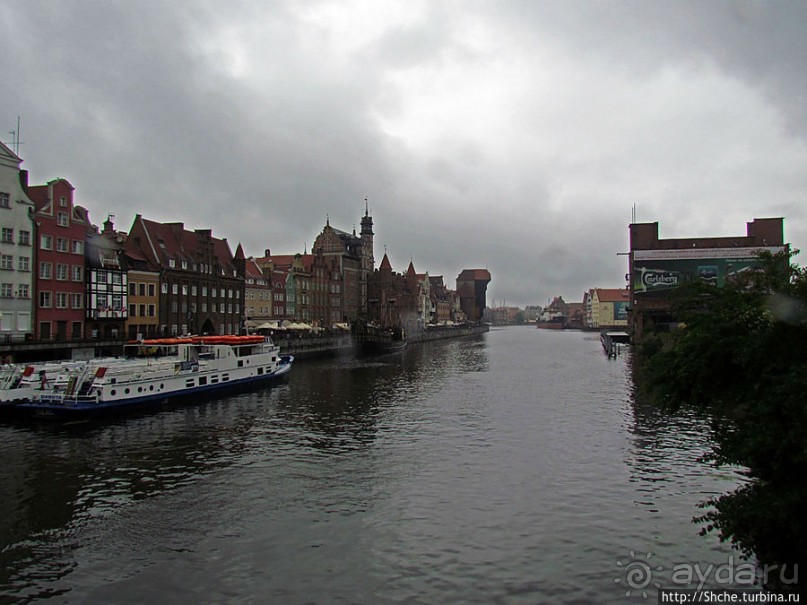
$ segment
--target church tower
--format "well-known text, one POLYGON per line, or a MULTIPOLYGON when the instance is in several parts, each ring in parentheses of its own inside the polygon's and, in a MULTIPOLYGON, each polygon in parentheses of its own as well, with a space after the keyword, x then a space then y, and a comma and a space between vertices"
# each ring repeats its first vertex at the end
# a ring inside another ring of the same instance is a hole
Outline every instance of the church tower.
POLYGON ((361 263, 360 286, 361 295, 360 304, 361 311, 366 315, 368 311, 367 304, 367 287, 368 281, 375 268, 373 250, 373 222, 372 218, 369 214, 369 205, 365 197, 365 214, 361 220, 361 229, 360 233, 361 245, 361 263))

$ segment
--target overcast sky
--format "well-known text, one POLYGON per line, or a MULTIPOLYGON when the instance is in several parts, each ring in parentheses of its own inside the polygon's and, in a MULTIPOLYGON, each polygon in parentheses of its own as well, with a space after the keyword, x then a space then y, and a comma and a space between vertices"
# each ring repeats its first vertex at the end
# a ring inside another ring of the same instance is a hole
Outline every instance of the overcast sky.
POLYGON ((403 272, 412 257, 417 271, 444 275, 450 288, 462 268, 488 267, 492 275, 487 304, 543 304, 554 294, 575 302, 587 288, 624 286, 628 229, 634 204, 639 222, 659 221, 662 238, 742 234, 753 217, 785 216, 785 238, 799 249, 807 245, 807 2, 681 1, 308 0, 135 1, 5 0, 0 7, 2 102, 0 106, 0 134, 6 142, 21 116, 21 155, 33 185, 67 177, 96 225, 113 213, 117 229, 128 230, 136 212, 155 221, 183 221, 188 229, 207 228, 253 255, 309 251, 328 214, 332 225, 347 231, 359 226, 366 196, 375 223, 377 264, 387 250, 394 269, 403 272))

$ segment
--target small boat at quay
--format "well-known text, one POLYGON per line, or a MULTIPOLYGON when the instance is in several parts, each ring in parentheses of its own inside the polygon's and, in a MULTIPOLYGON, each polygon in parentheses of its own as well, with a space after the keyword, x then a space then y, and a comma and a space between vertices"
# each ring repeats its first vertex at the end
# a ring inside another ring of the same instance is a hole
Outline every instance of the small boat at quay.
POLYGON ((290 372, 294 357, 279 354, 279 347, 266 337, 257 335, 245 336, 204 336, 151 339, 131 342, 125 346, 125 357, 77 362, 64 362, 59 370, 56 363, 24 367, 19 380, 14 377, 15 370, 9 370, 8 386, 0 389, 0 401, 11 403, 15 414, 45 418, 75 418, 125 410, 131 410, 180 398, 195 398, 249 386, 257 386, 278 380, 290 372))

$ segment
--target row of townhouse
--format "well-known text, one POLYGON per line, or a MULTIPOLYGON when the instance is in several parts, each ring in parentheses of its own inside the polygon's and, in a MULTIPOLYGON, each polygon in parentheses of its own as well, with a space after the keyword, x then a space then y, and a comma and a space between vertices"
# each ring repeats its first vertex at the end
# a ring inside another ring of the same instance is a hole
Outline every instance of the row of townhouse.
POLYGON ((210 230, 187 231, 181 223, 157 223, 136 215, 129 233, 116 231, 110 217, 101 231, 91 223, 87 209, 75 203, 73 186, 61 177, 43 185, 29 186, 26 171, 20 169, 21 159, 6 146, 0 143, 0 342, 108 340, 188 333, 235 334, 242 330, 244 283, 226 239, 214 238, 210 230))
POLYGON ((315 241, 310 254, 272 255, 267 248, 263 257, 247 257, 239 243, 234 255, 226 239, 213 237, 211 229, 187 230, 182 222, 162 223, 136 215, 128 232, 116 231, 111 215, 100 229, 92 224, 87 209, 75 203, 73 186, 61 177, 43 185, 29 186, 26 171, 19 168, 22 160, 5 145, 0 146, 0 341, 108 341, 188 334, 235 334, 269 320, 290 320, 327 328, 378 314, 379 288, 384 288, 413 327, 462 318, 478 320, 485 305, 484 290, 491 275, 485 270, 465 270, 457 279, 457 293, 447 289, 440 278, 416 273, 411 262, 407 274, 393 274, 386 255, 379 275, 373 256, 373 220, 366 205, 359 234, 332 228, 329 219, 315 241), (367 295, 374 288, 374 299, 367 295))

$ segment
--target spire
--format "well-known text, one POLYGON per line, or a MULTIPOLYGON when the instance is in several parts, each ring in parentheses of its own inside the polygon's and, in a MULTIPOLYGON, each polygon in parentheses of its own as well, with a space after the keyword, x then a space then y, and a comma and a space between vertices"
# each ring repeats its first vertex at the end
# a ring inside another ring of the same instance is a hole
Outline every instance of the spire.
POLYGON ((365 197, 365 217, 368 217, 369 215, 369 210, 368 199, 369 198, 365 197))
POLYGON ((326 227, 328 227, 330 226, 329 221, 329 214, 326 213, 326 227))
POLYGON ((234 256, 234 260, 245 260, 245 256, 241 243, 239 242, 234 256))
POLYGON ((387 270, 392 271, 391 263, 390 262, 386 253, 387 252, 385 252, 379 268, 381 270, 387 270))

